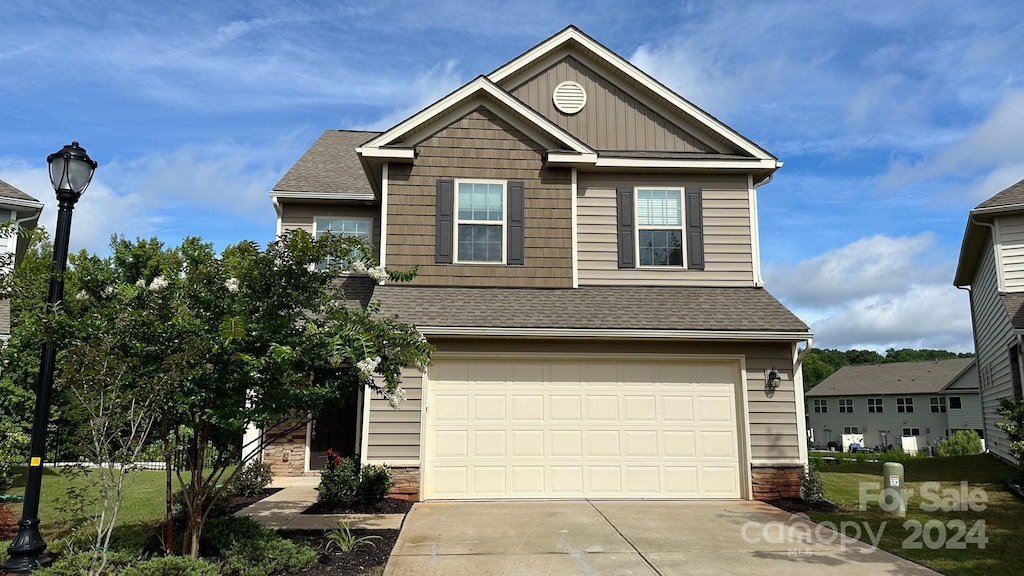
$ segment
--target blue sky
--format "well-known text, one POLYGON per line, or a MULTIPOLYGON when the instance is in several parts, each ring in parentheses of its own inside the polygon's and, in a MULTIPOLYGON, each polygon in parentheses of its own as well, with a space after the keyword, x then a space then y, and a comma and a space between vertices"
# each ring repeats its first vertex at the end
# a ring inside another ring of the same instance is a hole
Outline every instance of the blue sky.
POLYGON ((52 229, 54 200, 45 172, 45 156, 76 139, 101 163, 92 186, 76 208, 72 247, 103 252, 111 234, 160 238, 170 244, 196 234, 221 246, 244 239, 272 240, 276 223, 267 191, 325 128, 386 128, 480 74, 489 72, 571 23, 782 159, 786 164, 759 194, 762 257, 768 288, 812 326, 819 346, 886 348, 892 346, 972 349, 967 296, 950 285, 967 213, 975 204, 1024 177, 1024 2, 631 2, 612 1, 512 2, 104 2, 74 7, 15 0, 0 21, 0 178, 47 202, 43 223, 52 229))

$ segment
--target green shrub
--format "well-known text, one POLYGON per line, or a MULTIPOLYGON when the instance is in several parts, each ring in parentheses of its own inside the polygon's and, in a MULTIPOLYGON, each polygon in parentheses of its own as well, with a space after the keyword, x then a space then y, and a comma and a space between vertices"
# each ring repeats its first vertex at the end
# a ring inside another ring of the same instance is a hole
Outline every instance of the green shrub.
MULTIPOLYGON (((32 573, 37 576, 80 576, 87 573, 93 560, 93 553, 89 551, 65 555, 55 560, 51 567, 36 571, 32 573)), ((107 552, 107 564, 100 576, 113 576, 122 574, 122 571, 134 561, 134 557, 130 554, 118 552, 107 552)))
POLYGON ((982 443, 978 434, 972 430, 958 430, 954 434, 948 438, 943 440, 938 447, 938 454, 943 457, 976 455, 983 453, 982 443))
POLYGON ((256 496, 269 486, 272 481, 272 474, 270 465, 264 462, 257 462, 253 461, 246 465, 224 488, 227 494, 247 497, 256 496))
POLYGON ((1018 465, 1024 467, 1024 401, 1005 398, 1000 401, 999 414, 1003 421, 995 422, 996 426, 1005 432, 1010 442, 1009 451, 1017 459, 1018 465))
POLYGON ((24 466, 26 462, 27 450, 30 438, 13 421, 5 418, 0 421, 0 492, 10 489, 17 474, 24 466))
POLYGON ((801 495, 804 500, 810 502, 817 502, 825 499, 825 492, 823 478, 816 465, 810 464, 807 469, 802 480, 801 487, 801 495))
POLYGON ((316 559, 316 552, 307 546, 285 540, 254 520, 246 517, 226 516, 209 520, 204 527, 201 544, 204 555, 211 556, 218 556, 222 559, 221 573, 230 576, 267 576, 285 571, 291 573, 299 571, 316 559))
POLYGON ((353 458, 347 459, 338 455, 332 450, 328 450, 325 468, 321 470, 321 480, 318 488, 319 492, 318 501, 327 504, 337 504, 355 495, 360 485, 360 472, 357 460, 353 458))
POLYGON ((123 571, 119 576, 217 576, 221 573, 218 566, 205 559, 196 559, 186 556, 171 556, 169 557, 158 557, 134 563, 123 571))
POLYGON ((359 501, 365 504, 373 504, 381 502, 386 498, 394 484, 390 470, 386 466, 380 465, 367 465, 360 471, 359 478, 359 483, 356 492, 356 496, 359 501))

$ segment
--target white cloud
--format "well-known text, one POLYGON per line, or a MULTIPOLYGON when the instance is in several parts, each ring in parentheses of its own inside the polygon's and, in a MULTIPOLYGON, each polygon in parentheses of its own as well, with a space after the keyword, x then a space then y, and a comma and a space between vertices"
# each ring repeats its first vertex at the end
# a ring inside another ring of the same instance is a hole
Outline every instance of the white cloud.
POLYGON ((950 278, 951 263, 932 261, 928 251, 934 245, 934 234, 924 233, 915 236, 897 237, 878 235, 859 239, 840 248, 820 254, 792 265, 766 265, 766 284, 793 306, 810 307, 828 307, 872 295, 892 295, 901 293, 912 283, 939 283, 950 278))
POLYGON ((377 130, 385 130, 403 121, 441 98, 454 90, 464 83, 460 74, 456 70, 459 60, 449 59, 430 68, 417 73, 412 83, 403 86, 406 104, 399 109, 390 112, 371 123, 363 126, 358 126, 354 129, 377 130))

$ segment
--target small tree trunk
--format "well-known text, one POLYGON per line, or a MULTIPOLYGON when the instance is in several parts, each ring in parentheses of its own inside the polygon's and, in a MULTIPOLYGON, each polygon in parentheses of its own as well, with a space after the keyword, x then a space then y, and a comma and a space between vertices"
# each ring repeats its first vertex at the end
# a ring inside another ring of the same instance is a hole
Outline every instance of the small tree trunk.
POLYGON ((172 458, 167 421, 165 417, 162 424, 162 435, 165 469, 165 553, 168 557, 174 555, 173 499, 172 464, 172 458))

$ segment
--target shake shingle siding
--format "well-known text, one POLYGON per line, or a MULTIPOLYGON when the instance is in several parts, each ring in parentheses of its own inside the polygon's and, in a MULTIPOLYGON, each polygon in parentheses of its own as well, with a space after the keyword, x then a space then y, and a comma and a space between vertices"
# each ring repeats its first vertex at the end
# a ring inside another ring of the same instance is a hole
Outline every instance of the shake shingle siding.
POLYGON ((389 164, 387 266, 399 269, 418 268, 418 274, 413 283, 417 285, 544 287, 572 287, 571 172, 567 169, 547 169, 543 164, 544 149, 492 112, 479 108, 417 145, 417 158, 413 164, 389 164), (511 266, 496 264, 435 264, 436 186, 439 179, 479 179, 524 182, 524 266, 511 266))

